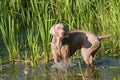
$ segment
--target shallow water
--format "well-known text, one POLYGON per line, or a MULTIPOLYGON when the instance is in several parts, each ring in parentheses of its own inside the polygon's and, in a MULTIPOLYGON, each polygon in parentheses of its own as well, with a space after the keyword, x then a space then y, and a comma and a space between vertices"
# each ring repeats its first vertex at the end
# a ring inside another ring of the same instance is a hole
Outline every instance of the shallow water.
MULTIPOLYGON (((71 63, 69 63, 73 65, 69 68, 67 66, 67 69, 63 67, 65 69, 61 70, 63 69, 56 69, 52 68, 54 64, 53 63, 53 62, 48 63, 50 64, 40 63, 40 64, 36 66, 38 67, 34 69, 29 65, 27 65, 23 62, 17 62, 13 65, 7 64, 3 64, 5 65, 0 66, 0 80, 83 80, 81 79, 88 80, 120 80, 120 61, 119 59, 115 59, 111 57, 103 57, 94 61, 94 67, 92 68, 85 67, 85 65, 83 61, 81 61, 80 65, 79 63, 81 59, 77 58, 74 59, 74 61, 71 61, 76 65, 74 65, 71 63)), ((60 65, 63 63, 58 64, 60 65)))

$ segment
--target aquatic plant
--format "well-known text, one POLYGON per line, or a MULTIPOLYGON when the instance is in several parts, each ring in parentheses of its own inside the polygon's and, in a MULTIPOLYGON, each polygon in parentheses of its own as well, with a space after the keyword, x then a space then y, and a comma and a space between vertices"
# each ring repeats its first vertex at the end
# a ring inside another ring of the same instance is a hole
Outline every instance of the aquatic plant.
POLYGON ((8 17, 6 20, 1 18, 1 22, 2 20, 0 27, 1 32, 2 34, 2 38, 6 47, 7 50, 9 54, 9 60, 12 61, 18 58, 19 58, 19 53, 18 42, 16 41, 18 41, 16 37, 15 38, 15 34, 17 34, 15 31, 15 20, 10 18, 12 17, 10 15, 6 17, 8 17))
MULTIPOLYGON (((19 41, 23 39, 23 37, 22 36, 19 40, 18 36, 21 35, 21 32, 25 32, 24 37, 26 41, 25 45, 29 47, 30 52, 31 53, 27 52, 30 58, 34 58, 31 60, 38 59, 38 56, 44 55, 44 59, 47 63, 49 61, 50 53, 50 47, 49 43, 51 42, 51 37, 49 33, 49 30, 52 25, 56 23, 62 23, 60 22, 66 23, 69 27, 71 29, 81 29, 90 31, 97 35, 112 34, 112 37, 101 42, 101 48, 99 49, 100 55, 105 53, 108 54, 115 56, 119 56, 118 52, 120 49, 120 43, 119 39, 120 29, 119 30, 120 22, 119 18, 120 16, 120 10, 119 6, 120 2, 119 0, 115 1, 111 0, 96 0, 71 0, 73 1, 65 0, 48 0, 13 0, 7 1, 9 0, 2 0, 4 1, 0 1, 0 27, 3 39, 9 54, 9 59, 12 60, 16 58, 19 58, 20 48, 21 45, 19 41)), ((23 43, 21 44, 24 44, 24 40, 23 43)))

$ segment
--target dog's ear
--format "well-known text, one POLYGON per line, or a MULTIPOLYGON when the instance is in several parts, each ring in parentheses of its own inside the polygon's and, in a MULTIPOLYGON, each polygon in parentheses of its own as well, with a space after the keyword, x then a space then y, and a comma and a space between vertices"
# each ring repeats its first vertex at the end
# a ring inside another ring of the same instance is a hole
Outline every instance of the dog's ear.
POLYGON ((54 30, 55 25, 53 25, 50 29, 49 33, 53 35, 54 37, 55 33, 55 28, 54 30))
POLYGON ((68 39, 69 35, 69 29, 66 29, 66 36, 68 39))
POLYGON ((67 25, 65 24, 64 23, 65 28, 65 32, 67 39, 69 36, 69 29, 67 25))

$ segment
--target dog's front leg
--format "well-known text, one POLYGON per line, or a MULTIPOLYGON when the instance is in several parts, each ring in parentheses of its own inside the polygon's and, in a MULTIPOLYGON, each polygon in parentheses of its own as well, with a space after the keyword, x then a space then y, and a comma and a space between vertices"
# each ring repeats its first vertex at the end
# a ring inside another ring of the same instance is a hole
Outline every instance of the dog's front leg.
POLYGON ((57 64, 58 62, 58 57, 59 57, 57 52, 53 49, 52 51, 52 55, 54 60, 54 63, 57 64))

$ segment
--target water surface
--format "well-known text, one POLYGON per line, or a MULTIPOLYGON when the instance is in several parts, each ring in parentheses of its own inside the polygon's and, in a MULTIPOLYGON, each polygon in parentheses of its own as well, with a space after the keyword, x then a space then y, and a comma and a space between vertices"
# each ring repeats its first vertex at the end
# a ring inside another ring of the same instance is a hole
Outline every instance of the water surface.
POLYGON ((63 70, 59 69, 54 69, 50 66, 53 66, 53 61, 49 62, 51 63, 46 64, 43 62, 37 65, 37 68, 34 68, 28 64, 25 64, 25 63, 21 61, 22 62, 16 62, 14 65, 8 64, 7 63, 0 66, 0 80, 83 80, 81 79, 90 80, 120 80, 120 60, 118 59, 116 59, 111 57, 105 56, 107 57, 102 57, 98 59, 97 58, 94 62, 94 67, 92 68, 85 67, 85 65, 83 61, 80 60, 82 59, 76 58, 73 60, 75 61, 72 61, 72 63, 76 64, 71 67, 63 70))

